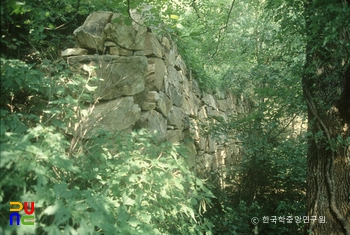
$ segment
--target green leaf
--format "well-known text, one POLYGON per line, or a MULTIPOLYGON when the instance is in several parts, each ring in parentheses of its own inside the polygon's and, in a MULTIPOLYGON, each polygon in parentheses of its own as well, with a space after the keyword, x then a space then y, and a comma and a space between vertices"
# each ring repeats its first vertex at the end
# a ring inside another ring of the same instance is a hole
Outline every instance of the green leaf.
POLYGON ((42 229, 46 232, 47 232, 47 234, 57 235, 61 235, 62 233, 58 227, 56 226, 58 225, 53 224, 48 226, 47 226, 42 229))
POLYGON ((179 16, 174 14, 171 14, 170 17, 172 19, 178 20, 179 18, 179 16))
POLYGON ((137 219, 138 218, 132 217, 126 222, 129 224, 133 227, 136 227, 140 224, 142 223, 137 219))
POLYGON ((124 205, 130 205, 130 206, 134 205, 135 202, 136 201, 127 196, 125 192, 124 192, 122 196, 122 200, 124 205))
POLYGON ((145 223, 149 224, 152 217, 150 214, 146 213, 141 213, 141 215, 140 216, 145 223))
POLYGON ((181 178, 175 178, 173 182, 174 182, 175 186, 182 191, 184 191, 184 188, 182 184, 181 183, 181 178))
POLYGON ((128 26, 131 26, 132 24, 132 20, 128 17, 124 19, 124 24, 128 26))
POLYGON ((51 215, 55 214, 60 207, 61 205, 60 201, 56 200, 55 203, 55 205, 50 206, 46 208, 43 212, 44 214, 51 215))

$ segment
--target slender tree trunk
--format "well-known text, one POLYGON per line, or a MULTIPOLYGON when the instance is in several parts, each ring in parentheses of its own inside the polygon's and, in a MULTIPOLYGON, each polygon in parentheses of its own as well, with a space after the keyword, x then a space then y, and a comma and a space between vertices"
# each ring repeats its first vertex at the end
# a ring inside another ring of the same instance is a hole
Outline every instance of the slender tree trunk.
POLYGON ((324 235, 350 235, 350 103, 350 68, 349 64, 350 54, 350 25, 349 2, 342 0, 305 0, 305 7, 306 37, 307 42, 306 51, 306 61, 303 79, 303 88, 308 107, 309 130, 312 135, 309 140, 307 183, 307 215, 311 219, 305 228, 305 234, 324 235), (316 217, 317 221, 310 221, 316 217))

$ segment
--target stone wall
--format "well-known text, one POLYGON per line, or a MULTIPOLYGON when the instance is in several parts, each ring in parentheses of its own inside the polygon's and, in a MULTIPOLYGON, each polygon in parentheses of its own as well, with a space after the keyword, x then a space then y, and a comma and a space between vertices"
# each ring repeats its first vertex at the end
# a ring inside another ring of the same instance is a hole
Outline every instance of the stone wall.
MULTIPOLYGON (((190 151, 190 165, 203 175, 216 170, 222 166, 234 164, 239 154, 239 146, 234 144, 234 140, 221 140, 202 134, 199 123, 209 117, 220 117, 226 121, 230 115, 249 112, 249 106, 241 99, 228 92, 218 91, 212 94, 201 91, 197 81, 193 77, 171 39, 166 37, 157 38, 139 22, 134 22, 129 26, 125 25, 119 14, 108 12, 94 12, 86 20, 83 25, 74 31, 74 36, 77 44, 75 48, 68 49, 62 52, 72 70, 87 77, 97 77, 101 80, 93 85, 97 85, 98 89, 92 94, 99 100, 92 113, 89 135, 93 135, 100 128, 111 131, 129 131, 140 128, 146 128, 157 133, 158 141, 183 142, 190 151), (90 70, 91 66, 95 70, 90 70)), ((138 15, 133 15, 133 19, 139 19, 138 15)))

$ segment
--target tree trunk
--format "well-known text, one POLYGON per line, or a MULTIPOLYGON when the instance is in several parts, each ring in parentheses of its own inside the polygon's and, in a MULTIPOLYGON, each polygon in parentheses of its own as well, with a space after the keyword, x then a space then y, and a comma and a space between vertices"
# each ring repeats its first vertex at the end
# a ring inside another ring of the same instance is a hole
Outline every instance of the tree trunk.
POLYGON ((307 215, 310 219, 309 223, 305 224, 305 234, 323 235, 340 234, 350 235, 350 68, 349 64, 350 54, 350 26, 349 1, 339 0, 305 0, 305 7, 306 37, 307 42, 306 51, 306 60, 303 78, 303 89, 308 108, 309 131, 311 135, 309 141, 307 183, 307 215), (326 221, 320 221, 320 216, 324 217, 326 221), (312 222, 314 218, 318 219, 312 222))

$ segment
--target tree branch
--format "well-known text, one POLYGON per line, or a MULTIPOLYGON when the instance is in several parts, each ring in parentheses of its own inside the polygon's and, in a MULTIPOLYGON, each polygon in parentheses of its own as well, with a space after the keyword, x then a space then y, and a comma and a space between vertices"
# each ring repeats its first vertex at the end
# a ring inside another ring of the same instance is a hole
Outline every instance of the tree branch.
POLYGON ((80 0, 78 0, 75 13, 74 13, 73 17, 69 21, 65 23, 60 25, 53 29, 49 28, 48 29, 47 27, 43 29, 48 30, 56 30, 61 28, 65 26, 74 20, 76 16, 78 13, 80 6, 80 0))
POLYGON ((233 0, 231 4, 231 6, 227 16, 226 21, 224 25, 225 26, 222 26, 219 30, 218 42, 216 46, 216 50, 215 51, 211 57, 214 58, 217 53, 218 53, 221 37, 221 33, 222 31, 227 29, 228 24, 230 17, 230 16, 232 12, 235 1, 236 0, 233 0))
POLYGON ((134 22, 140 26, 143 27, 147 28, 147 26, 138 22, 136 20, 135 21, 131 15, 130 9, 131 11, 130 6, 130 0, 127 0, 127 10, 129 18, 134 22))

